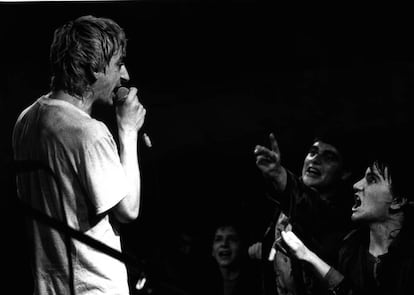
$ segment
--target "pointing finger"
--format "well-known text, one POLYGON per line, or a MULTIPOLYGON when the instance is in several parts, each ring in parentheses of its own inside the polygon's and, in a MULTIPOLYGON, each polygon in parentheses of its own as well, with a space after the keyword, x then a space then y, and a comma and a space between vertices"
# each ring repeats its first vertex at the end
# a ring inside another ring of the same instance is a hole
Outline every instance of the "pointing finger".
POLYGON ((255 147, 254 153, 257 157, 258 156, 262 155, 270 158, 274 158, 273 153, 273 151, 263 146, 262 146, 259 145, 255 147))
POLYGON ((273 151, 278 154, 280 154, 280 153, 279 149, 278 144, 275 137, 273 133, 270 133, 269 138, 272 151, 273 151))

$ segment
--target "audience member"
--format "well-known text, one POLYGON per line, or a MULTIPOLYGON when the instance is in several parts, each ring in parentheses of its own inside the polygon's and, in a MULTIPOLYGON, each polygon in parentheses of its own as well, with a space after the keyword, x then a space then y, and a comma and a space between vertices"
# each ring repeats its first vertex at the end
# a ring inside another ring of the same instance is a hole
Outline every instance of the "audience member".
POLYGON ((390 140, 390 135, 400 133, 389 131, 379 133, 378 141, 370 146, 370 160, 363 178, 354 184, 355 202, 352 208, 352 214, 351 219, 359 226, 346 236, 340 248, 338 262, 334 265, 326 261, 304 242, 301 233, 289 230, 282 232, 282 237, 286 247, 295 257, 313 267, 332 294, 388 294, 403 295, 414 294, 414 286, 412 280, 414 276, 414 254, 413 199, 414 193, 411 174, 409 170, 413 167, 412 145, 408 145, 408 133, 390 140))
MULTIPOLYGON (((304 160, 300 178, 281 165, 281 154, 276 140, 273 134, 269 135, 271 147, 255 146, 256 164, 270 184, 273 196, 278 204, 272 226, 267 232, 274 235, 270 240, 274 243, 268 247, 259 242, 249 247, 249 253, 251 257, 263 259, 263 264, 273 263, 273 275, 263 274, 264 279, 269 278, 273 281, 265 280, 264 285, 266 294, 271 294, 277 290, 278 295, 291 294, 323 294, 324 289, 311 271, 301 264, 291 260, 289 256, 279 244, 281 237, 281 232, 285 230, 294 230, 301 233, 306 241, 312 246, 316 253, 328 261, 335 261, 341 240, 351 228, 350 215, 350 205, 352 201, 352 188, 350 180, 352 175, 351 155, 353 141, 349 138, 349 133, 338 127, 334 126, 320 131, 314 140, 304 160)), ((266 236, 263 240, 269 240, 266 236)))
POLYGON ((203 294, 228 295, 248 295, 261 294, 261 285, 260 274, 257 263, 248 258, 247 251, 246 236, 243 227, 240 223, 232 221, 223 221, 215 227, 213 239, 211 243, 211 253, 213 260, 213 266, 211 269, 211 275, 206 276, 205 284, 200 287, 203 294))
POLYGON ((152 267, 155 279, 153 290, 154 294, 196 295, 199 288, 197 283, 200 279, 200 271, 203 267, 201 260, 202 256, 199 247, 199 240, 197 231, 189 225, 178 223, 169 223, 174 227, 167 231, 159 241, 153 252, 152 267))

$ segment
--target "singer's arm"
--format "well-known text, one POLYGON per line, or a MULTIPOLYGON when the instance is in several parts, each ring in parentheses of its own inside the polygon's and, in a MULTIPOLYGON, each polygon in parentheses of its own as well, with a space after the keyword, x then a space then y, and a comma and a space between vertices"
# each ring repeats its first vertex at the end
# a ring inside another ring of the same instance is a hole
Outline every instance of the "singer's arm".
POLYGON ((137 90, 132 87, 126 102, 116 108, 118 128, 118 132, 121 163, 124 169, 129 187, 129 193, 114 207, 114 215, 119 221, 124 223, 133 221, 138 217, 140 206, 141 180, 138 159, 137 141, 138 137, 138 132, 143 124, 145 116, 145 108, 140 104, 136 95, 137 90))

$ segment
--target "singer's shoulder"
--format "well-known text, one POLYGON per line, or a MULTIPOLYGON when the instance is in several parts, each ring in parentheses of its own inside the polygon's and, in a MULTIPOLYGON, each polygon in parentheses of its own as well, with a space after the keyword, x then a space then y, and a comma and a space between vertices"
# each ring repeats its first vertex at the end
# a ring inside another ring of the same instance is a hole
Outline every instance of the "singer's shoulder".
POLYGON ((88 144, 86 145, 93 144, 104 139, 110 138, 112 141, 112 136, 109 130, 106 125, 102 122, 89 116, 84 115, 80 112, 61 112, 59 121, 54 119, 55 127, 53 127, 60 136, 58 137, 69 137, 69 142, 79 142, 81 145, 88 144), (58 125, 62 125, 59 128, 58 125))
POLYGON ((82 127, 76 129, 76 137, 77 137, 75 146, 81 150, 91 150, 95 151, 97 148, 106 147, 115 150, 116 143, 112 135, 109 130, 105 124, 95 119, 91 119, 86 122, 88 123, 82 125, 82 127))
POLYGON ((102 122, 98 120, 91 118, 84 120, 83 124, 79 126, 81 131, 84 138, 94 139, 96 140, 102 138, 109 137, 107 136, 111 137, 111 134, 109 130, 106 125, 102 122))

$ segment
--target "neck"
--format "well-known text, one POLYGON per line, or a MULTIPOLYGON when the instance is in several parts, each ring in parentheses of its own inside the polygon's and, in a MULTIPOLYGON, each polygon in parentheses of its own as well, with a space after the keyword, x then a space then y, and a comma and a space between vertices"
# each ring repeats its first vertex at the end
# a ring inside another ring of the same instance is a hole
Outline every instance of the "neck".
POLYGON ((226 267, 220 267, 220 271, 223 279, 226 279, 231 280, 235 279, 239 276, 240 270, 236 268, 226 267))
POLYGON ((334 201, 334 200, 336 196, 336 191, 334 190, 326 190, 324 191, 318 190, 320 198, 325 201, 330 203, 330 202, 334 201))
POLYGON ((90 115, 92 111, 92 106, 93 102, 90 98, 90 95, 87 94, 81 97, 73 96, 62 90, 52 91, 51 97, 52 99, 56 99, 65 101, 69 103, 82 110, 90 115))
POLYGON ((402 226, 402 215, 400 216, 396 216, 392 219, 385 222, 372 224, 370 226, 370 238, 369 251, 372 255, 376 257, 384 254, 388 252, 389 247, 392 242, 396 237, 400 231, 402 226))
POLYGON ((318 192, 321 199, 325 201, 331 201, 337 197, 338 193, 339 192, 344 188, 343 183, 339 181, 335 181, 335 182, 329 185, 314 187, 318 192))

